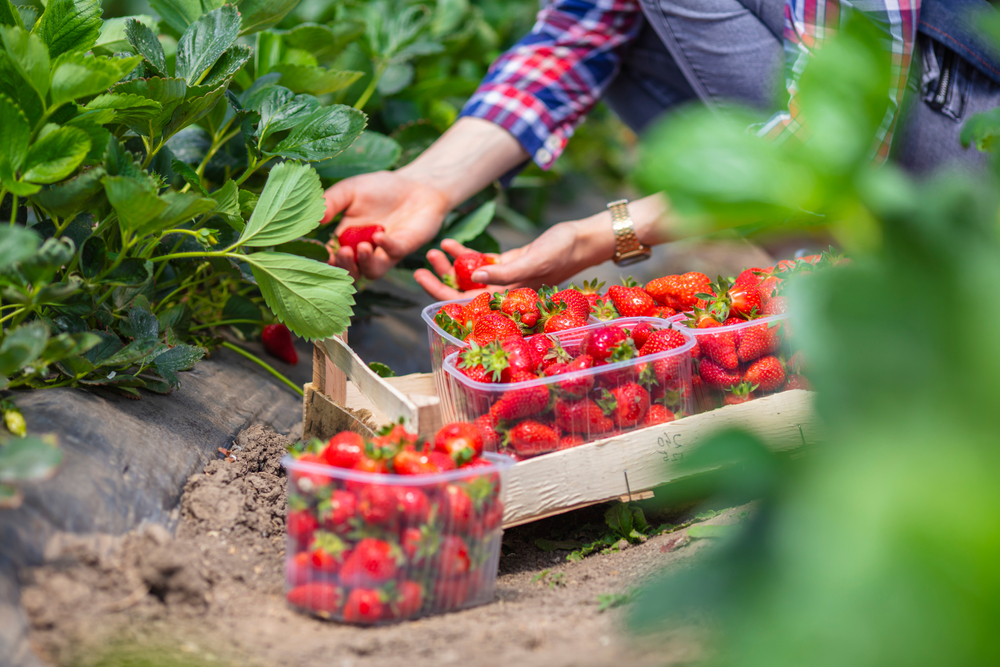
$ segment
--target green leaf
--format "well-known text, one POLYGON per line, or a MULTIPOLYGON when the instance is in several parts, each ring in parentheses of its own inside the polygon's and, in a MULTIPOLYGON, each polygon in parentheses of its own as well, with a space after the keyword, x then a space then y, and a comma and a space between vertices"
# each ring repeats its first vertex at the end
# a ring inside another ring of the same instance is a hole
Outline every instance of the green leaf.
POLYGON ((37 35, 29 33, 23 29, 17 27, 3 26, 0 30, 0 38, 9 57, 9 61, 17 71, 38 95, 43 101, 46 97, 48 90, 50 71, 50 60, 47 47, 37 35))
POLYGON ((28 121, 18 105, 5 95, 0 94, 0 125, 3 129, 4 140, 0 145, 0 162, 5 163, 5 169, 12 173, 20 169, 27 154, 29 140, 31 129, 28 121))
POLYGON ((236 2, 242 17, 242 25, 241 36, 255 33, 275 25, 298 4, 300 0, 244 0, 236 2))
MULTIPOLYGON (((261 310, 259 306, 249 299, 239 295, 233 294, 228 299, 222 311, 221 320, 225 321, 230 320, 261 320, 261 310)), ((244 336, 248 337, 253 334, 258 325, 249 323, 231 325, 241 332, 244 336)))
POLYGON ((158 355, 153 362, 153 366, 158 374, 174 388, 178 387, 180 383, 175 374, 176 372, 190 370, 199 360, 203 358, 206 352, 204 348, 196 346, 180 344, 158 355))
POLYGON ((135 19, 126 19, 124 33, 126 38, 137 54, 141 55, 156 75, 163 77, 168 75, 166 57, 161 44, 156 34, 151 27, 135 19))
POLYGON ((135 229, 136 233, 142 236, 171 228, 188 221, 195 217, 214 210, 216 206, 215 200, 203 196, 197 192, 184 192, 168 191, 159 197, 166 205, 162 211, 154 218, 140 225, 135 229))
POLYGON ((161 344, 158 340, 152 339, 138 339, 131 342, 113 354, 95 364, 96 366, 111 367, 126 367, 134 364, 150 354, 161 344))
POLYGON ((41 356, 42 364, 49 365, 71 356, 80 355, 93 348, 102 342, 102 338, 88 331, 70 334, 66 332, 50 338, 41 356))
POLYGON ((16 7, 8 0, 0 0, 0 25, 7 26, 25 27, 24 23, 16 7))
POLYGON ((109 110, 114 112, 114 120, 126 123, 148 119, 156 116, 162 109, 162 105, 158 101, 134 94, 107 93, 97 96, 82 107, 86 110, 109 110))
POLYGON ((29 150, 23 166, 23 180, 34 183, 49 184, 63 179, 75 170, 87 155, 91 146, 90 140, 85 131, 75 127, 63 126, 50 131, 32 145, 29 150))
POLYGON ((363 33, 363 24, 346 20, 338 20, 334 27, 312 23, 306 23, 300 24, 281 35, 283 44, 288 48, 300 50, 310 53, 318 62, 329 62, 342 52, 347 46, 363 33))
POLYGON ((401 148, 398 143, 389 137, 367 129, 353 144, 338 155, 316 165, 317 172, 324 178, 339 179, 366 173, 389 169, 395 165, 401 155, 401 148))
POLYGON ((128 258, 123 261, 112 271, 104 278, 103 282, 114 285, 119 285, 125 287, 142 287, 152 280, 152 261, 135 258, 128 258))
POLYGON ((148 180, 121 176, 105 176, 102 180, 109 201, 118 215, 119 222, 123 230, 134 232, 156 218, 167 206, 167 202, 157 196, 156 192, 148 180))
POLYGON ((206 12, 221 6, 221 0, 150 0, 149 5, 165 22, 179 34, 184 32, 188 26, 193 23, 206 12))
POLYGON ((385 70, 377 85, 376 89, 381 95, 386 96, 392 95, 404 89, 412 83, 414 75, 414 69, 412 65, 408 63, 395 63, 388 66, 385 70))
POLYGON ((17 11, 22 21, 24 28, 31 31, 34 27, 39 16, 39 9, 33 6, 27 6, 19 5, 17 7, 17 11))
POLYGON ((95 54, 111 56, 115 53, 128 51, 132 45, 126 36, 126 24, 130 21, 137 21, 146 26, 155 33, 158 29, 158 22, 150 16, 146 15, 133 15, 135 16, 112 18, 104 21, 98 38, 92 49, 95 54))
POLYGON ((275 246, 274 251, 291 254, 323 262, 329 262, 329 248, 323 243, 314 239, 302 238, 275 246))
POLYGON ((496 201, 488 201, 447 229, 444 235, 461 243, 465 243, 479 236, 487 227, 494 217, 496 209, 496 201))
POLYGON ((356 109, 342 105, 334 105, 315 110, 294 127, 286 138, 279 143, 269 155, 279 155, 287 158, 311 161, 319 161, 333 157, 351 145, 364 130, 366 123, 366 116, 356 109))
POLYGON ((469 0, 439 0, 436 4, 431 27, 431 34, 437 37, 443 36, 460 27, 462 20, 469 9, 469 0))
POLYGON ((129 310, 129 318, 121 322, 120 326, 121 334, 129 338, 136 339, 158 338, 159 334, 159 320, 147 308, 137 305, 129 310))
POLYGON ((322 263, 282 253, 258 252, 246 256, 246 261, 251 265, 253 274, 266 303, 279 320, 287 325, 292 332, 307 340, 317 340, 340 334, 348 327, 352 313, 354 287, 353 280, 345 270, 322 263))
POLYGON ((265 31, 257 34, 256 41, 256 46, 254 50, 255 62, 254 66, 257 78, 267 75, 271 70, 272 67, 282 61, 283 43, 281 36, 275 32, 265 31))
POLYGON ((229 180, 220 188, 211 194, 212 199, 216 201, 216 208, 211 212, 219 216, 238 232, 242 232, 245 227, 245 222, 241 214, 239 202, 238 189, 234 181, 229 180))
POLYGON ((275 86, 265 90, 253 108, 259 112, 261 118, 257 127, 257 133, 261 142, 276 133, 293 127, 307 117, 320 106, 318 98, 308 95, 294 95, 289 89, 279 86, 275 86))
POLYGON ((41 17, 33 29, 47 46, 50 57, 54 58, 71 51, 87 51, 96 43, 100 35, 102 9, 100 0, 49 0, 41 17))
POLYGON ((974 142, 978 151, 985 152, 995 152, 997 145, 996 139, 1000 134, 1000 108, 975 114, 966 121, 962 128, 960 139, 963 146, 967 148, 974 142))
POLYGON ((0 345, 0 375, 10 377, 37 359, 45 348, 49 335, 47 327, 41 322, 36 321, 20 325, 7 333, 3 341, 0 345))
POLYGON ((80 269, 85 278, 93 279, 103 271, 107 258, 107 246, 105 241, 99 236, 92 236, 85 241, 81 246, 80 251, 80 269))
POLYGON ((174 158, 171 162, 171 169, 195 190, 206 196, 209 194, 202 185, 201 180, 196 171, 187 164, 174 158))
POLYGON ((255 209, 237 244, 256 247, 271 246, 287 242, 304 235, 318 227, 325 211, 325 206, 319 177, 313 169, 307 165, 285 162, 272 169, 255 209))
POLYGON ((62 459, 62 452, 58 447, 40 438, 29 436, 22 438, 18 438, 0 447, 0 482, 31 481, 43 480, 51 476, 62 459))
POLYGON ((86 360, 95 366, 100 366, 107 359, 122 349, 123 345, 118 336, 108 332, 100 331, 91 331, 102 340, 97 345, 86 352, 84 356, 86 360))
POLYGON ((233 5, 225 5, 202 16, 186 29, 178 42, 176 60, 176 76, 183 79, 190 85, 197 85, 216 62, 233 44, 240 33, 240 14, 233 5))
POLYGON ((218 86, 231 79, 249 60, 252 54, 251 48, 243 44, 235 44, 223 54, 211 69, 201 84, 210 87, 218 86))
POLYGON ((373 361, 368 364, 369 368, 375 372, 380 377, 385 378, 396 377, 396 374, 388 365, 378 362, 373 361))
POLYGON ((0 229, 0 272, 7 272, 17 263, 25 260, 34 255, 41 243, 41 239, 35 231, 19 225, 2 225, 0 229))
POLYGON ((619 503, 609 508, 605 514, 605 519, 608 526, 620 537, 627 538, 633 530, 633 516, 630 507, 627 503, 619 503))
POLYGON ((220 86, 214 89, 210 89, 204 86, 197 86, 187 88, 186 98, 176 109, 169 122, 164 127, 164 135, 168 137, 206 116, 225 94, 225 86, 220 86))
POLYGON ((112 92, 122 94, 132 94, 146 99, 155 101, 161 105, 160 111, 152 117, 128 122, 128 127, 137 133, 148 137, 156 135, 171 116, 176 108, 184 101, 187 88, 185 81, 177 78, 151 78, 131 80, 114 86, 112 92))
POLYGON ((363 72, 351 71, 332 70, 321 67, 284 63, 278 63, 269 70, 282 74, 281 84, 297 93, 305 93, 313 95, 319 95, 331 93, 347 88, 363 76, 363 72))
POLYGON ((256 208, 259 198, 256 193, 246 190, 239 190, 238 197, 241 215, 245 218, 249 218, 253 213, 256 208))
POLYGON ((110 58, 73 52, 65 55, 55 61, 51 81, 51 100, 54 107, 79 98, 105 92, 140 63, 140 57, 110 58))

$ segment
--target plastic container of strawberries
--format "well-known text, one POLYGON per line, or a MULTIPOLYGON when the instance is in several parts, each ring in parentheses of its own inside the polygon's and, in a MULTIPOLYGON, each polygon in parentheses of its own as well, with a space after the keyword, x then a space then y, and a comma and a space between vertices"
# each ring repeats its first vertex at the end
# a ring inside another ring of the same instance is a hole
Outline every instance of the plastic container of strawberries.
POLYGON ((793 372, 790 362, 795 351, 790 334, 789 314, 778 314, 729 325, 706 328, 687 327, 682 323, 676 324, 696 338, 697 344, 692 353, 694 359, 692 381, 695 413, 701 413, 729 404, 740 403, 791 388, 806 388, 795 384, 805 381, 793 372))
POLYGON ((286 530, 286 598, 294 608, 321 618, 360 625, 380 625, 484 604, 493 601, 500 553, 504 494, 513 459, 493 452, 482 455, 488 465, 471 466, 436 474, 402 475, 363 472, 285 457, 282 461, 289 478, 289 517, 286 530), (362 508, 379 506, 379 495, 400 498, 397 506, 408 509, 387 515, 369 511, 366 524, 362 508), (322 558, 315 556, 317 544, 323 547, 322 558))
POLYGON ((473 299, 460 299, 462 300, 442 301, 431 304, 423 309, 421 315, 427 325, 432 369, 435 375, 439 375, 444 357, 467 346, 465 342, 456 338, 445 331, 435 322, 435 316, 443 306, 452 304, 463 305, 467 304, 473 299))
POLYGON ((497 432, 497 449, 520 459, 584 444, 691 414, 692 406, 691 367, 695 340, 686 329, 659 318, 625 318, 545 335, 555 339, 573 357, 578 357, 585 339, 592 332, 611 326, 628 329, 647 322, 654 330, 673 328, 686 337, 684 344, 669 350, 572 372, 515 383, 476 382, 458 369, 459 352, 446 356, 441 368, 447 385, 440 398, 444 421, 472 422, 483 428, 485 422, 497 432), (624 405, 635 405, 629 414, 617 413, 607 405, 610 397, 624 405), (525 403, 528 407, 509 413, 505 407, 517 403, 525 403), (530 443, 533 428, 538 441, 530 443), (530 402, 521 399, 530 391, 530 402), (497 415, 516 414, 508 419, 497 415), (662 407, 649 410, 655 404, 662 407))

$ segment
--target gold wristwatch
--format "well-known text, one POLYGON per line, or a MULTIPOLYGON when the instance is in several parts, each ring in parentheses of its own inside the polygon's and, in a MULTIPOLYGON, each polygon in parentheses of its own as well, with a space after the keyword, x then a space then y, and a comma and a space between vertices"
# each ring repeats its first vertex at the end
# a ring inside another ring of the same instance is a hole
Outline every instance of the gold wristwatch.
POLYGON ((616 265, 624 267, 646 260, 651 256, 651 249, 639 241, 635 233, 633 222, 628 211, 626 198, 606 204, 611 213, 616 247, 613 259, 616 265))

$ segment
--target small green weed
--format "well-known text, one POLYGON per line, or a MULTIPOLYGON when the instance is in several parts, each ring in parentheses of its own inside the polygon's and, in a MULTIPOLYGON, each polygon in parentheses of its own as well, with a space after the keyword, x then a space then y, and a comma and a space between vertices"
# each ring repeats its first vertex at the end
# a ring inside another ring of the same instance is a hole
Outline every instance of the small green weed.
POLYGON ((633 588, 626 592, 603 594, 597 596, 597 601, 599 605, 598 611, 601 612, 628 604, 633 601, 639 591, 637 588, 633 588))

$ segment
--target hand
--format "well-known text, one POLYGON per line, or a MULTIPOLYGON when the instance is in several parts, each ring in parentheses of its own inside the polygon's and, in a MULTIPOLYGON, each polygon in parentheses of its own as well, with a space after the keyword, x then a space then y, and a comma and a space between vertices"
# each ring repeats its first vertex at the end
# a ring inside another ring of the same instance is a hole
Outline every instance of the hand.
POLYGON ((325 192, 327 208, 322 224, 328 223, 343 210, 344 215, 336 231, 338 235, 346 227, 380 224, 386 230, 373 236, 373 244, 363 242, 357 246, 357 257, 351 248, 340 248, 330 261, 350 272, 353 277, 379 278, 404 257, 420 248, 436 235, 450 207, 448 198, 432 186, 410 179, 402 173, 382 171, 358 176, 342 180, 325 192))

